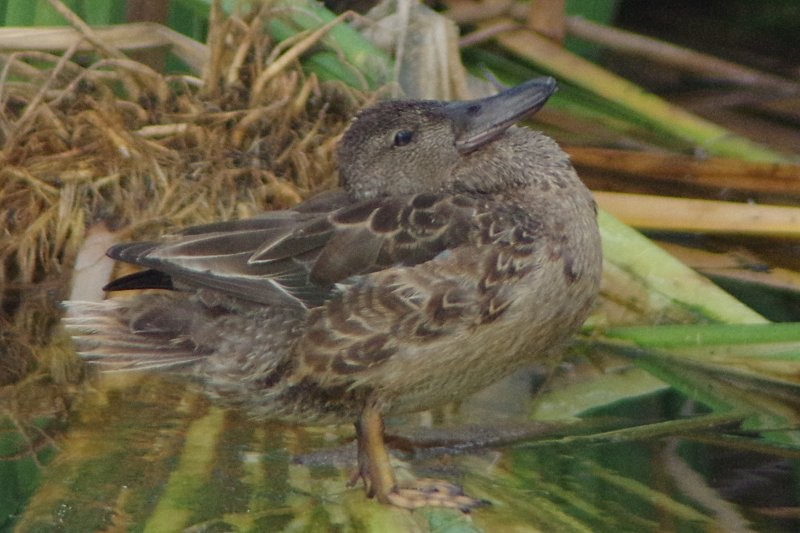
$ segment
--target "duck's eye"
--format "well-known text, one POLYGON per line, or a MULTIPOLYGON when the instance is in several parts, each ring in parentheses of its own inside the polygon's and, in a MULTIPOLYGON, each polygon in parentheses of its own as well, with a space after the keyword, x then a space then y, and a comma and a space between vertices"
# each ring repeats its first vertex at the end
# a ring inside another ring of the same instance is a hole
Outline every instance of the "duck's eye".
POLYGON ((394 146, 400 147, 409 144, 412 140, 415 132, 408 130, 400 130, 395 134, 393 142, 394 142, 394 146))

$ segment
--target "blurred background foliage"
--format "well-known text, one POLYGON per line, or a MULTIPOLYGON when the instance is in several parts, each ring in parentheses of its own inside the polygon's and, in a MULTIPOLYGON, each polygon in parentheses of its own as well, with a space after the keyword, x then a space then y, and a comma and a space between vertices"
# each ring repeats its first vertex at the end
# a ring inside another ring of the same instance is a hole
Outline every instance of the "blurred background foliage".
MULTIPOLYGON (((0 26, 31 29, 0 34, 3 75, 0 92, 3 168, 0 175, 2 306, 0 313, 0 528, 23 531, 132 530, 618 531, 667 530, 796 531, 800 525, 798 386, 800 378, 800 229, 798 223, 800 122, 798 1, 670 1, 444 0, 429 5, 447 18, 444 41, 418 39, 434 56, 445 41, 463 60, 466 72, 512 84, 543 73, 557 76, 561 88, 535 124, 560 141, 599 200, 606 261, 602 301, 573 350, 552 377, 535 368, 454 407, 391 422, 389 432, 399 434, 400 456, 416 474, 461 478, 470 493, 496 502, 469 519, 440 509, 408 514, 367 502, 360 488, 344 489, 352 461, 351 428, 253 427, 237 413, 218 411, 191 389, 156 377, 89 381, 58 327, 58 301, 67 298, 81 247, 105 223, 114 239, 153 236, 182 225, 288 206, 334 181, 333 141, 373 90, 413 92, 444 72, 450 98, 487 88, 465 77, 460 63, 439 64, 415 50, 398 63, 397 35, 384 49, 364 37, 375 23, 378 36, 404 24, 356 18, 351 27, 330 22, 345 8, 366 12, 375 2, 331 0, 325 9, 311 2, 220 3, 229 20, 203 0, 101 1, 0 0, 0 26), (87 48, 51 45, 37 29, 70 25, 90 43, 87 48), (94 27, 151 21, 192 39, 186 42, 151 25, 138 33, 90 33, 80 21, 94 27), (418 424, 434 427, 403 436, 418 424)), ((410 44, 429 29, 410 25, 404 38, 410 44)), ((387 17, 416 3, 386 2, 387 17)), ((424 11, 416 23, 439 27, 441 20, 424 11)))

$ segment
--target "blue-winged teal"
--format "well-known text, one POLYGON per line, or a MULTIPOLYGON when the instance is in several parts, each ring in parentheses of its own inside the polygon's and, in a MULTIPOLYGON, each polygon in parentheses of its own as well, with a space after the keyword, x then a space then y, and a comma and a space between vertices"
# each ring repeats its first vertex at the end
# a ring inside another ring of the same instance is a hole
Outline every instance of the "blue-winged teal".
POLYGON ((83 356, 109 369, 171 370, 201 377, 211 395, 227 404, 241 406, 257 419, 280 419, 304 423, 357 420, 359 475, 377 500, 406 507, 433 504, 469 508, 479 502, 445 488, 397 488, 383 440, 382 416, 424 410, 473 393, 524 365, 550 361, 585 318, 599 289, 601 252, 594 199, 577 176, 565 153, 548 136, 512 124, 540 108, 557 87, 550 77, 530 81, 489 98, 463 102, 393 101, 380 103, 361 112, 344 135, 338 150, 341 189, 320 194, 290 210, 265 213, 255 218, 197 226, 158 241, 120 244, 108 250, 111 257, 150 269, 113 281, 106 289, 157 288, 170 290, 92 303, 72 302, 68 324, 83 356))

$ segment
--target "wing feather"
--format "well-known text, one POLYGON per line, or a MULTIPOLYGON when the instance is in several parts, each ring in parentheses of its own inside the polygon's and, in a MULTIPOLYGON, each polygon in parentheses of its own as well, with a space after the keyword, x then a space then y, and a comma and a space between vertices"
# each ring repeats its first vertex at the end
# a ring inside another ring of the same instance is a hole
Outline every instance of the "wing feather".
POLYGON ((398 265, 412 265, 431 260, 439 254, 473 239, 480 230, 475 215, 486 208, 468 197, 427 194, 378 198, 354 203, 339 193, 326 193, 322 199, 313 199, 291 210, 270 212, 248 219, 194 226, 161 241, 118 244, 107 252, 113 258, 152 269, 110 283, 109 289, 144 288, 168 288, 170 279, 176 289, 208 288, 250 301, 271 305, 314 307, 323 303, 355 277, 398 265))

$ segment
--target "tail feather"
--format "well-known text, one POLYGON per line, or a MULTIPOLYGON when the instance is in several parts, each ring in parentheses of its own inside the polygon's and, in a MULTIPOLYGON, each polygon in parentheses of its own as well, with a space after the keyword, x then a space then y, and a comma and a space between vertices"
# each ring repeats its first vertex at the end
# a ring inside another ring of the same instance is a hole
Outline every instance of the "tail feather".
POLYGON ((207 394, 222 404, 244 408, 257 418, 287 418, 301 412, 304 418, 318 416, 314 409, 307 409, 302 406, 303 396, 293 389, 293 380, 287 377, 293 368, 292 350, 305 319, 305 310, 281 309, 217 297, 211 294, 193 295, 176 292, 157 292, 96 302, 69 301, 64 303, 66 314, 63 322, 81 357, 103 372, 161 371, 192 378, 201 381, 207 394))
POLYGON ((72 337, 80 356, 105 371, 117 372, 121 371, 172 370, 181 370, 203 361, 208 354, 206 350, 198 350, 197 346, 176 330, 172 336, 167 331, 156 334, 142 334, 131 327, 131 322, 136 318, 136 310, 132 308, 128 300, 110 299, 99 302, 68 301, 64 303, 67 312, 63 322, 67 331, 72 337))

